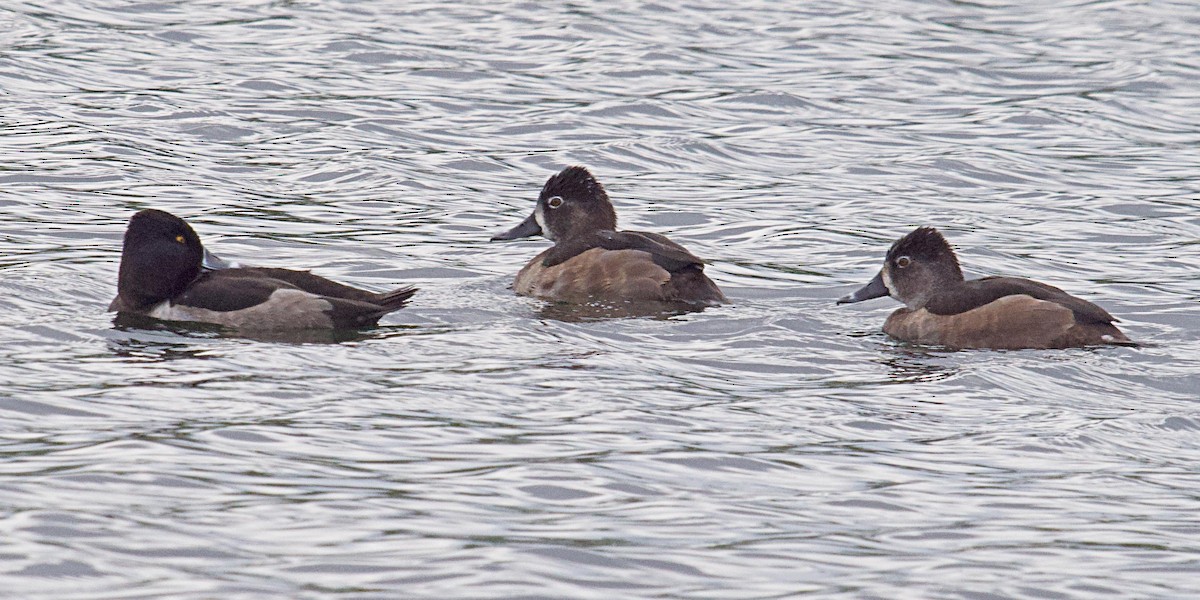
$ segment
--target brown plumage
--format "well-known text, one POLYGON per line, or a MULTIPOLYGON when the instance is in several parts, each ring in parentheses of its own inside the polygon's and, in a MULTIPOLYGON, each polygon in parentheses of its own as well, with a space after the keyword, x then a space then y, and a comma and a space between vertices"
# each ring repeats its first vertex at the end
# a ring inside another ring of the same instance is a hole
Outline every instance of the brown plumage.
POLYGON ((921 309, 900 308, 889 316, 882 329, 885 333, 899 340, 962 349, 984 348, 993 349, 1048 349, 1126 343, 1131 341, 1112 323, 1079 322, 1072 310, 1054 302, 1041 300, 1021 294, 1004 296, 987 304, 959 314, 940 315, 921 309))
POLYGON ((1099 306, 1071 295, 1056 287, 1027 279, 1007 277, 988 277, 965 282, 953 250, 936 229, 921 227, 897 241, 888 252, 883 268, 870 283, 854 293, 839 299, 838 303, 851 303, 889 295, 907 304, 888 316, 883 328, 885 333, 901 341, 946 346, 951 348, 1028 349, 1064 348, 1108 344, 1133 344, 1113 323, 1116 319, 1099 306))
POLYGON ((543 188, 533 214, 516 227, 491 239, 507 240, 542 234, 554 241, 555 245, 539 254, 518 273, 513 288, 518 294, 571 303, 648 301, 702 305, 716 304, 727 301, 720 290, 703 272, 703 262, 678 244, 659 234, 616 230, 616 215, 603 187, 583 167, 570 167, 549 179, 543 188))
POLYGON ((593 247, 561 263, 547 267, 542 262, 549 249, 538 255, 517 274, 513 288, 518 294, 575 303, 585 303, 595 299, 620 299, 634 301, 670 301, 668 285, 672 274, 654 263, 647 253, 635 250, 607 250, 593 247))

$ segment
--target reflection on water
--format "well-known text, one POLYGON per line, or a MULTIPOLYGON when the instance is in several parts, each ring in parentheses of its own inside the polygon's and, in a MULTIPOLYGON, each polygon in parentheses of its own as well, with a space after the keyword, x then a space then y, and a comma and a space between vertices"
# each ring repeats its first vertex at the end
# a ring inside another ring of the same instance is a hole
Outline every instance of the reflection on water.
MULTIPOLYGON (((148 330, 156 332, 167 332, 180 336, 208 338, 226 337, 239 338, 264 342, 303 344, 333 344, 366 340, 378 336, 378 327, 359 330, 347 329, 330 330, 326 329, 266 330, 253 329, 245 330, 198 322, 159 321, 142 315, 130 313, 118 313, 113 318, 114 329, 136 336, 140 330, 148 330)), ((109 340, 124 347, 127 342, 138 348, 143 342, 134 337, 128 340, 109 340)))
POLYGON ((107 345, 112 354, 118 357, 139 360, 167 361, 179 359, 201 359, 209 357, 205 351, 193 348, 187 344, 175 343, 166 340, 158 341, 150 341, 134 338, 108 340, 107 345))
POLYGON ((950 352, 940 352, 899 344, 887 349, 886 353, 875 359, 878 363, 887 367, 889 371, 889 379, 894 383, 936 382, 949 379, 955 376, 958 370, 950 352))
POLYGON ((15 1, 0 6, 0 89, 5 100, 0 139, 0 555, 0 589, 18 598, 222 597, 884 598, 1133 598, 1198 596, 1195 522, 1200 412, 1200 222, 1195 182, 1199 4, 1180 0, 1047 3, 864 2, 639 4, 299 2, 130 3, 113 0, 15 1), (363 331, 246 335, 201 326, 114 320, 110 312, 124 227, 133 211, 154 206, 186 218, 222 258, 306 270, 376 291, 409 282, 422 288, 411 305, 363 331), (895 343, 879 331, 891 306, 834 307, 878 267, 881 248, 917 225, 938 226, 953 240, 970 277, 1005 273, 1049 282, 1107 308, 1145 348, 956 353, 895 343), (546 178, 568 164, 586 164, 608 188, 625 228, 665 233, 702 257, 731 304, 692 312, 675 307, 571 306, 515 296, 507 286, 541 243, 488 244, 488 237, 524 217, 546 178))
POLYGON ((629 318, 648 318, 662 320, 694 312, 702 312, 706 306, 686 303, 660 302, 650 302, 595 302, 583 304, 576 304, 561 302, 544 302, 537 312, 539 318, 571 322, 579 322, 629 318))

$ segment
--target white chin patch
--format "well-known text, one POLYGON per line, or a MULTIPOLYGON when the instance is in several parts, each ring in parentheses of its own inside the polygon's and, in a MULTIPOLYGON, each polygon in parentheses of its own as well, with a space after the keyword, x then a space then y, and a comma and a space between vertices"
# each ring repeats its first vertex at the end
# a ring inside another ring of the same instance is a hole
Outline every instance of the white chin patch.
POLYGON ((553 235, 547 226, 544 215, 544 210, 542 205, 539 203, 535 209, 534 216, 535 220, 541 229, 543 236, 553 241, 554 239, 553 235))
POLYGON ((888 269, 885 268, 882 272, 882 280, 889 293, 890 296, 894 297, 894 289, 890 275, 888 269))

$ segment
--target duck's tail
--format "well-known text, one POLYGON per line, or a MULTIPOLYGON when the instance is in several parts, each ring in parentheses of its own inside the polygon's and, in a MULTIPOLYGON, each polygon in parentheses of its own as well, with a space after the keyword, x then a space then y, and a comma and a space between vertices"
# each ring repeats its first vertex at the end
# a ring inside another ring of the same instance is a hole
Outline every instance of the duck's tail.
POLYGON ((414 294, 418 291, 418 288, 411 286, 405 286, 389 292, 379 294, 375 299, 374 303, 380 306, 381 310, 380 314, 386 314, 403 308, 414 294))

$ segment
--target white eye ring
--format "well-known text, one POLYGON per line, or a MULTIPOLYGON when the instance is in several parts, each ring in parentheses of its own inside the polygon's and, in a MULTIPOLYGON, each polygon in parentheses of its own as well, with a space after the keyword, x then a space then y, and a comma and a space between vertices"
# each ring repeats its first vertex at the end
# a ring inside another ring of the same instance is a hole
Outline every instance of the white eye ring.
POLYGON ((906 256, 902 256, 896 259, 895 264, 900 268, 905 268, 909 266, 912 261, 910 257, 906 256))
POLYGON ((547 201, 547 205, 552 209, 560 207, 564 201, 561 196, 551 196, 547 201))

